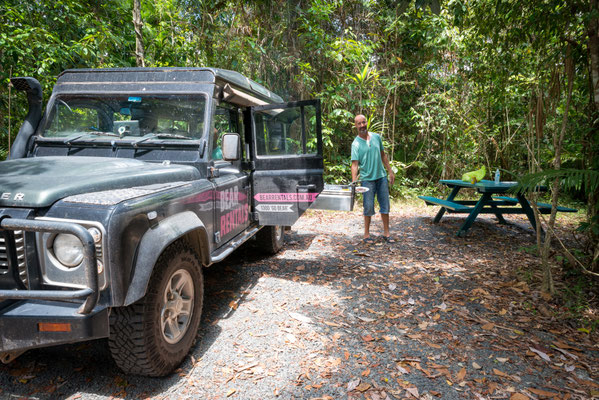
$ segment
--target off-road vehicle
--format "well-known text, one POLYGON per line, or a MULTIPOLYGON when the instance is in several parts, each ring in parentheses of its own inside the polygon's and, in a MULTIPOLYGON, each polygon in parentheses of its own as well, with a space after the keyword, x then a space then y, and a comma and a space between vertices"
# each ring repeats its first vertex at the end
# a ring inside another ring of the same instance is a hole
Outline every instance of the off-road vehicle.
POLYGON ((167 375, 179 365, 194 343, 201 319, 204 288, 202 269, 220 261, 252 237, 264 252, 277 253, 283 242, 284 230, 299 218, 323 189, 323 167, 320 110, 318 100, 285 103, 280 97, 255 82, 235 72, 209 68, 128 68, 66 70, 59 77, 42 114, 42 89, 34 78, 12 78, 12 85, 28 95, 29 111, 6 161, 0 162, 0 359, 7 363, 28 349, 107 337, 115 363, 127 373, 155 376, 167 375))

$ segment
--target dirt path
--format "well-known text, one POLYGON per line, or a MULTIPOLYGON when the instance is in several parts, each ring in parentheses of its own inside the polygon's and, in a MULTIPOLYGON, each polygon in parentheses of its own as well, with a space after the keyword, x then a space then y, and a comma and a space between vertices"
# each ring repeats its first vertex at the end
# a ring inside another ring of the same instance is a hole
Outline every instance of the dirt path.
MULTIPOLYGON (((490 218, 477 221, 466 239, 454 237, 462 219, 449 217, 441 225, 430 225, 433 209, 405 208, 392 214, 392 231, 398 242, 391 245, 380 240, 369 246, 360 242, 361 218, 359 213, 314 213, 301 219, 287 235, 285 249, 275 257, 262 258, 246 247, 206 272, 206 301, 199 343, 177 373, 162 380, 125 376, 116 369, 102 341, 28 352, 10 366, 0 366, 0 395, 4 398, 104 398, 309 399, 365 398, 370 399, 432 398, 455 399, 586 399, 599 395, 599 349, 596 336, 580 330, 578 325, 560 320, 563 310, 555 300, 543 299, 535 287, 535 273, 529 272, 539 262, 522 250, 535 244, 528 222, 512 217, 513 225, 498 225, 490 218)), ((376 236, 380 221, 374 220, 376 236)))

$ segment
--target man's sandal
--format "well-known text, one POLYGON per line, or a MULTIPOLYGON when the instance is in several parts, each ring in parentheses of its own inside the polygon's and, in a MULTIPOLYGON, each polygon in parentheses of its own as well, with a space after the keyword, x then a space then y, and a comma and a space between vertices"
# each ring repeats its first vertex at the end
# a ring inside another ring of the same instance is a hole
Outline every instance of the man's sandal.
POLYGON ((362 239, 363 243, 368 244, 373 244, 375 242, 373 238, 369 237, 368 238, 364 238, 362 239))
POLYGON ((389 236, 382 236, 384 240, 388 243, 396 243, 396 241, 393 237, 389 236))

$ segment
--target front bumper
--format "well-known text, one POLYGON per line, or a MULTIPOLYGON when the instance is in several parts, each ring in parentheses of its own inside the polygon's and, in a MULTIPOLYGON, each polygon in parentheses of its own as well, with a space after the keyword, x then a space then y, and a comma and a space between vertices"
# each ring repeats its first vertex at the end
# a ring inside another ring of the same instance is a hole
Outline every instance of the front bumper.
MULTIPOLYGON (((18 290, 8 289, 0 290, 0 300, 16 299, 61 300, 67 301, 75 299, 81 299, 85 298, 85 301, 79 310, 80 314, 87 314, 94 308, 98 301, 99 293, 98 284, 97 265, 94 241, 91 235, 85 228, 78 224, 65 222, 44 221, 5 217, 0 220, 0 230, 5 231, 12 231, 16 230, 38 232, 70 233, 79 238, 83 245, 83 259, 82 264, 85 271, 87 283, 87 287, 79 290, 18 290)), ((13 255, 9 255, 9 267, 12 271, 16 271, 17 267, 16 257, 13 255)))
POLYGON ((82 314, 77 311, 80 304, 54 301, 24 300, 13 302, 0 310, 0 360, 6 362, 10 361, 17 355, 29 349, 82 341, 106 337, 109 335, 108 308, 97 308, 86 314, 82 314), (62 331, 44 331, 43 324, 61 324, 62 331))
POLYGON ((76 342, 108 336, 108 309, 96 307, 99 295, 95 242, 87 229, 77 223, 54 221, 42 221, 19 217, 14 210, 0 210, 0 234, 3 238, 3 249, 8 265, 1 280, 0 301, 0 361, 9 362, 24 351, 33 348, 76 342), (73 234, 81 240, 83 247, 83 257, 82 266, 85 272, 86 287, 72 290, 43 290, 42 286, 37 285, 34 289, 25 287, 18 279, 18 262, 16 254, 14 235, 14 231, 65 233, 73 234))

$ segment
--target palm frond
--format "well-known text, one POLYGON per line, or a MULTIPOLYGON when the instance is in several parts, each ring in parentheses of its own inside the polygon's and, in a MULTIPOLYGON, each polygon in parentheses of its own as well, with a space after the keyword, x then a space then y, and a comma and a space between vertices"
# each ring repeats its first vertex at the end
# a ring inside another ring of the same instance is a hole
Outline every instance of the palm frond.
POLYGON ((555 179, 559 179, 562 188, 568 190, 583 190, 588 193, 594 192, 599 190, 599 171, 593 170, 571 169, 561 169, 559 170, 550 169, 521 176, 517 176, 518 185, 512 188, 511 192, 528 192, 533 191, 540 186, 546 185, 555 179))

